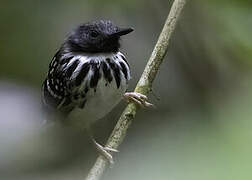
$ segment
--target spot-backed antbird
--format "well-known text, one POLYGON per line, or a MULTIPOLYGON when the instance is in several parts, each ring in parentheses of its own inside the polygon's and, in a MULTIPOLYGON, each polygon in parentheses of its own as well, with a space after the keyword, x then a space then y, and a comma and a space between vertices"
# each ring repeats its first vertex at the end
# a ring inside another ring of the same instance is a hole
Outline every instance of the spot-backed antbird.
MULTIPOLYGON (((129 64, 128 64, 124 55, 119 51, 120 43, 120 37, 133 31, 133 28, 121 28, 115 25, 111 21, 101 20, 80 25, 70 33, 52 59, 49 68, 47 76, 43 84, 42 91, 42 97, 43 105, 48 112, 53 113, 61 113, 64 117, 64 121, 72 121, 71 123, 76 124, 81 127, 89 129, 90 124, 100 119, 110 112, 120 101, 123 97, 129 101, 133 101, 143 106, 150 106, 151 104, 147 102, 146 96, 138 93, 126 92, 128 83, 131 77, 129 64)), ((93 141, 100 152, 112 163, 113 161, 112 157, 108 152, 117 150, 102 146, 95 141, 92 135, 91 136, 93 141)))

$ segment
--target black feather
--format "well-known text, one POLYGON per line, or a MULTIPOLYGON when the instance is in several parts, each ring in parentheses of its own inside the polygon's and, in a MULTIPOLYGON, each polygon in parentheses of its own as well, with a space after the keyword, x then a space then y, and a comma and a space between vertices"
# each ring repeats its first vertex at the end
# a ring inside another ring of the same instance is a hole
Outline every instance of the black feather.
POLYGON ((65 58, 61 60, 60 65, 65 65, 63 64, 67 65, 69 62, 74 56, 70 56, 70 57, 65 58))
POLYGON ((74 72, 77 67, 79 63, 79 60, 75 60, 67 69, 65 73, 66 78, 70 78, 71 77, 73 72, 74 72))
POLYGON ((93 74, 90 81, 90 86, 91 88, 95 88, 96 87, 101 76, 100 73, 99 64, 92 61, 89 63, 91 63, 93 74))
POLYGON ((104 62, 102 62, 102 67, 104 78, 110 83, 113 79, 110 69, 106 63, 104 62))
POLYGON ((120 63, 122 70, 122 71, 124 75, 126 80, 128 79, 128 74, 127 69, 124 63, 120 62, 120 63))
POLYGON ((75 84, 77 86, 79 86, 85 78, 89 71, 90 67, 89 63, 84 63, 82 66, 80 71, 76 77, 75 84))
POLYGON ((113 71, 113 73, 116 83, 118 89, 120 87, 121 79, 120 70, 119 66, 115 63, 113 61, 113 64, 109 58, 106 59, 106 60, 108 63, 110 67, 113 71))

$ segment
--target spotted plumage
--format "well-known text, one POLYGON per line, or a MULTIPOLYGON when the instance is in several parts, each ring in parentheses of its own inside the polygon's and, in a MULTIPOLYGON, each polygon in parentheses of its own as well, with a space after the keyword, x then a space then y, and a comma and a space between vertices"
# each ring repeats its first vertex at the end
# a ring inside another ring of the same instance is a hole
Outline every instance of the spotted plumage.
POLYGON ((58 113, 63 115, 62 122, 80 127, 81 129, 86 128, 94 143, 99 152, 112 164, 113 158, 109 152, 117 152, 117 150, 108 147, 104 147, 97 143, 93 137, 90 128, 91 123, 92 123, 108 114, 119 102, 124 97, 129 102, 134 102, 142 106, 148 107, 153 105, 147 102, 147 97, 141 94, 134 92, 126 92, 127 86, 130 79, 130 69, 125 57, 119 50, 120 46, 120 37, 133 31, 133 28, 120 28, 109 21, 105 21, 101 20, 80 25, 69 34, 60 48, 54 56, 50 64, 47 76, 42 87, 42 99, 44 107, 48 115, 58 113))
MULTIPOLYGON (((47 77, 43 85, 43 89, 44 99, 47 106, 52 109, 56 109, 60 111, 71 110, 74 108, 84 108, 86 102, 93 101, 92 99, 96 99, 95 95, 100 93, 96 91, 104 91, 99 87, 104 86, 112 91, 118 91, 122 95, 126 90, 128 82, 130 78, 130 72, 129 67, 122 53, 118 52, 116 53, 100 54, 90 55, 86 55, 85 53, 73 55, 73 53, 67 54, 69 55, 57 56, 53 59, 51 63, 49 72, 47 77), (64 65, 62 68, 62 64, 64 65)), ((111 99, 112 101, 115 95, 111 94, 111 99)), ((109 104, 109 102, 106 103, 105 106, 109 104)), ((96 108, 95 106, 89 108, 96 108)))
POLYGON ((114 106, 118 104, 126 90, 130 76, 130 69, 125 57, 119 50, 120 45, 119 40, 120 36, 128 33, 132 31, 132 29, 123 29, 116 26, 110 21, 97 21, 92 23, 88 23, 81 25, 71 32, 53 58, 50 64, 47 76, 43 84, 42 93, 44 106, 49 110, 67 114, 76 117, 92 122, 101 118, 114 108, 114 106))

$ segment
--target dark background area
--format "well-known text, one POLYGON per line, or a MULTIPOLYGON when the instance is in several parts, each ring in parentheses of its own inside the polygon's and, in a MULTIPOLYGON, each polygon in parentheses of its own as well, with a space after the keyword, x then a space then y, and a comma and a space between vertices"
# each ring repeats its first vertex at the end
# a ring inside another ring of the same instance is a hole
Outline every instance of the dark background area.
MULTIPOLYGON (((215 0, 207 1, 193 0, 188 2, 185 8, 171 40, 169 50, 153 85, 153 93, 148 98, 158 107, 154 109, 143 109, 139 111, 123 143, 119 149, 120 153, 114 155, 116 164, 105 175, 105 179, 171 179, 175 180, 220 179, 240 179, 244 180, 252 178, 251 167, 251 145, 252 129, 251 114, 252 96, 251 92, 252 48, 252 2, 248 0, 215 0)), ((77 132, 71 129, 63 129, 59 127, 44 127, 40 125, 43 120, 43 115, 40 110, 40 91, 42 82, 45 78, 50 60, 63 41, 66 34, 77 25, 84 22, 100 19, 109 19, 121 26, 134 27, 135 32, 123 38, 121 51, 125 54, 131 66, 133 78, 130 83, 130 90, 133 90, 151 53, 171 6, 172 1, 160 0, 123 0, 119 1, 111 0, 104 1, 98 0, 77 0, 73 1, 63 0, 27 0, 15 1, 1 1, 0 26, 0 133, 0 179, 6 180, 75 179, 83 179, 95 161, 97 153, 85 132, 77 132)), ((103 119, 94 124, 95 136, 100 143, 105 143, 126 103, 122 102, 116 109, 103 119)))

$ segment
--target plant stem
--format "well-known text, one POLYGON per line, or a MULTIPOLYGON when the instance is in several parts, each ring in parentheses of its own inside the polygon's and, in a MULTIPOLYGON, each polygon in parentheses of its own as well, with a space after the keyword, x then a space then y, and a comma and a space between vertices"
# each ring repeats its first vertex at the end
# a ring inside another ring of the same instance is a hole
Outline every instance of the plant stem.
MULTIPOLYGON (((147 96, 150 92, 152 88, 152 84, 155 78, 159 68, 163 60, 168 48, 170 39, 182 10, 187 0, 174 0, 174 1, 169 14, 167 18, 162 31, 152 53, 149 60, 135 89, 135 92, 137 92, 147 96)), ((139 107, 135 103, 130 103, 124 110, 115 127, 107 142, 106 146, 115 149, 117 149, 124 139, 128 128, 135 117, 137 111, 139 107)), ((99 156, 96 161, 85 180, 99 180, 102 176, 108 165, 108 161, 101 156, 99 156)))

